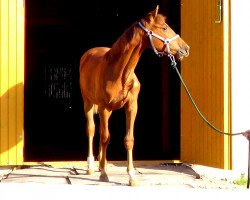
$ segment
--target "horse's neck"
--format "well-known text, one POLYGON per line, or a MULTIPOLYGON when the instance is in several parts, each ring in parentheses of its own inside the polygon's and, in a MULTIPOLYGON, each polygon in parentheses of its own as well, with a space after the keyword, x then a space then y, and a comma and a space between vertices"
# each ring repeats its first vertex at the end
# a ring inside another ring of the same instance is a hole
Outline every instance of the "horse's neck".
POLYGON ((127 64, 123 67, 123 71, 121 71, 120 75, 122 78, 122 83, 125 84, 130 80, 133 76, 135 68, 140 58, 142 51, 141 47, 139 45, 137 46, 136 47, 131 49, 132 52, 129 57, 128 60, 127 64))
MULTIPOLYGON (((121 48, 118 50, 121 52, 115 52, 115 54, 109 56, 114 57, 118 57, 112 59, 116 61, 113 64, 114 68, 113 69, 113 80, 121 80, 122 84, 125 84, 133 75, 136 66, 140 58, 143 48, 141 37, 140 38, 138 34, 137 37, 136 41, 131 41, 129 42, 121 48)), ((111 48, 111 53, 112 53, 112 49, 111 48)), ((114 47, 113 47, 112 48, 116 48, 114 47)))

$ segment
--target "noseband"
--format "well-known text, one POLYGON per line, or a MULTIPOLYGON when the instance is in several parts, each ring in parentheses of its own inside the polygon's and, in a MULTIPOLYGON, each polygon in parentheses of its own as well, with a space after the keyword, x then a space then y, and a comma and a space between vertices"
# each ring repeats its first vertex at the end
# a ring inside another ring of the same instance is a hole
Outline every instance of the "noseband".
POLYGON ((152 40, 152 37, 154 37, 162 41, 167 49, 167 54, 171 61, 171 65, 176 65, 175 59, 170 49, 170 42, 171 42, 179 37, 179 35, 178 34, 171 38, 165 38, 160 36, 156 34, 152 31, 147 29, 141 22, 138 22, 138 24, 140 27, 141 28, 146 32, 149 38, 152 48, 157 56, 161 57, 165 55, 166 55, 165 50, 164 52, 165 48, 162 52, 160 52, 156 49, 152 40))

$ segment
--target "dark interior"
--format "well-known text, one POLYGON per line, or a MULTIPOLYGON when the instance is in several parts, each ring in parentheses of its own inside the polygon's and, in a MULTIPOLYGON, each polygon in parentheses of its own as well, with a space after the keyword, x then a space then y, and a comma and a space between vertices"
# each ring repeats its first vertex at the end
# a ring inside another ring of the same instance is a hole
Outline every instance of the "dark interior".
MULTIPOLYGON (((154 1, 150 0, 103 1, 99 0, 85 1, 53 0, 25 0, 26 18, 25 71, 25 161, 67 161, 86 160, 87 154, 87 138, 85 130, 86 120, 83 111, 83 104, 80 93, 79 84, 79 61, 81 56, 87 49, 98 46, 111 46, 123 32, 127 28, 140 19, 159 4, 161 13, 168 16, 167 22, 176 32, 180 34, 180 0, 175 1, 165 0, 154 1)), ((136 73, 142 85, 139 97, 139 107, 135 125, 135 135, 134 158, 136 160, 179 159, 180 155, 180 86, 176 75, 169 65, 168 58, 158 58, 151 49, 144 51, 136 69, 136 73)), ((123 109, 113 112, 109 124, 111 136, 107 158, 109 160, 126 160, 126 152, 124 147, 125 125, 125 114, 123 109)), ((97 156, 99 147, 98 116, 96 116, 95 155, 97 156)))

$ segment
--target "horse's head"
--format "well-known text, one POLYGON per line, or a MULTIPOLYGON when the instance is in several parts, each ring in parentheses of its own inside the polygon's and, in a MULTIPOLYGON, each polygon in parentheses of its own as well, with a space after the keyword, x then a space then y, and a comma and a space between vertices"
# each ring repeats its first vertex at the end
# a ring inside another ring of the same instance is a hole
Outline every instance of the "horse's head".
POLYGON ((151 12, 150 12, 138 23, 141 28, 145 31, 146 31, 150 41, 152 47, 156 54, 160 56, 164 54, 171 54, 177 58, 177 59, 181 60, 189 55, 189 47, 184 41, 181 37, 174 32, 166 22, 166 17, 158 13, 159 6, 157 6, 155 10, 151 12))

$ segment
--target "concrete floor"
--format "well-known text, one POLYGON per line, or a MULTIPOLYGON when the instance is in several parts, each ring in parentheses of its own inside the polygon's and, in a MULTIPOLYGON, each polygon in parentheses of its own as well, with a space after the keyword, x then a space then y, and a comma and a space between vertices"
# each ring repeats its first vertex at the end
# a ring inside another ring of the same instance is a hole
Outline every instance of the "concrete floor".
MULTIPOLYGON (((96 172, 91 175, 86 175, 86 163, 82 165, 67 164, 59 167, 44 164, 29 166, 21 166, 13 168, 0 168, 0 179, 1 183, 41 183, 45 184, 49 183, 54 184, 85 185, 116 186, 128 186, 128 176, 126 170, 125 162, 112 162, 108 164, 107 171, 109 182, 103 182, 99 181, 98 163, 96 161, 96 172)), ((202 167, 189 165, 180 163, 171 164, 162 162, 157 162, 135 162, 136 174, 138 180, 139 186, 162 186, 176 188, 197 188, 212 189, 210 188, 219 189, 240 189, 243 187, 233 184, 228 175, 224 170, 209 168, 202 169, 202 167)))
POLYGON ((24 166, 12 168, 8 167, 4 167, 0 168, 0 200, 19 199, 17 200, 28 199, 36 200, 43 199, 71 199, 84 199, 88 198, 95 199, 138 199, 165 199, 169 198, 182 199, 220 199, 239 199, 240 196, 249 198, 250 190, 243 187, 232 184, 229 177, 232 172, 210 168, 205 168, 201 166, 193 166, 185 164, 170 164, 157 162, 149 163, 135 162, 137 173, 136 173, 139 184, 139 187, 129 187, 125 164, 124 162, 113 162, 108 165, 108 170, 109 182, 99 182, 98 162, 96 165, 96 172, 92 175, 86 175, 86 163, 81 165, 71 164, 62 165, 58 166, 42 165, 24 166))

